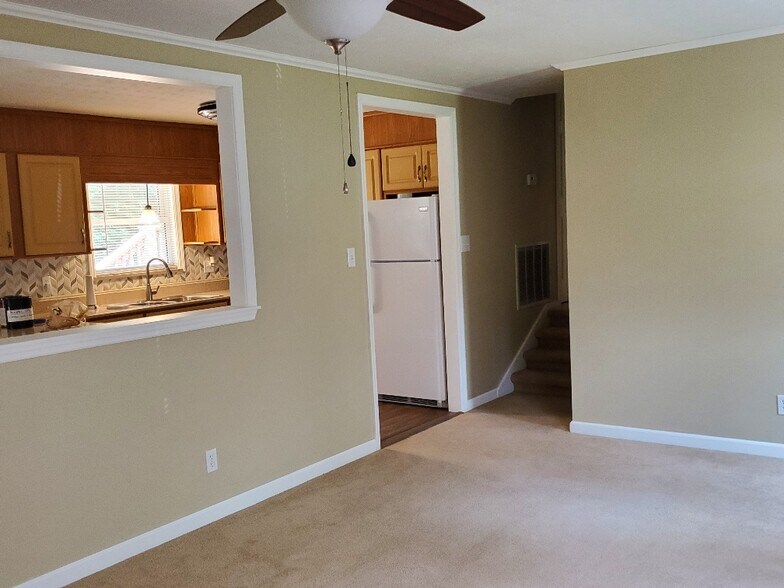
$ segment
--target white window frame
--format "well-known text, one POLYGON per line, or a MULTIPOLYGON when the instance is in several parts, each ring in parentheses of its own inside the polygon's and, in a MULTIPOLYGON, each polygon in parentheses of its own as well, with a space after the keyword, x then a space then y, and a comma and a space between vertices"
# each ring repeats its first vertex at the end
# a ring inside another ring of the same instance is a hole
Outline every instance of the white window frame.
POLYGON ((0 57, 34 62, 38 68, 81 73, 156 83, 209 85, 215 87, 217 106, 220 114, 218 118, 219 142, 222 176, 223 212, 231 270, 230 286, 231 306, 227 307, 137 319, 113 323, 100 323, 69 330, 17 336, 0 340, 0 363, 4 363, 130 341, 255 320, 258 310, 246 143, 242 83, 240 75, 95 54, 0 40, 0 57))
MULTIPOLYGON (((174 200, 174 205, 173 216, 171 220, 174 226, 174 233, 176 241, 175 245, 177 249, 177 261, 173 262, 169 261, 169 266, 174 271, 185 270, 185 262, 184 241, 182 233, 182 224, 179 195, 179 185, 170 183, 166 184, 159 182, 147 182, 146 185, 170 185, 175 187, 176 194, 174 200)), ((95 269, 95 277, 108 279, 115 278, 133 277, 146 275, 146 267, 134 267, 134 268, 99 270, 95 269)), ((134 184, 141 185, 141 182, 87 182, 85 186, 92 184, 134 184)), ((150 267, 151 273, 164 274, 165 270, 160 264, 156 264, 150 267)), ((89 228, 90 243, 94 246, 93 227, 91 222, 89 228)), ((88 210, 88 213, 94 213, 97 211, 88 210)), ((92 215, 90 219, 92 222, 92 215)))

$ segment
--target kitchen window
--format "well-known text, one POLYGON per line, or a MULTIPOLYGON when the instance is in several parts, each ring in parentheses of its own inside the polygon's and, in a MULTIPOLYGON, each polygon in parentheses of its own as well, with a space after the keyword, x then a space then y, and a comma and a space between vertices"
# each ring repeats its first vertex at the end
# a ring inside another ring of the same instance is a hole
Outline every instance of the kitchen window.
POLYGON ((148 260, 157 257, 163 259, 174 269, 183 267, 183 243, 180 216, 179 189, 177 185, 166 184, 100 183, 87 183, 87 196, 91 241, 97 275, 128 274, 143 273, 148 260))

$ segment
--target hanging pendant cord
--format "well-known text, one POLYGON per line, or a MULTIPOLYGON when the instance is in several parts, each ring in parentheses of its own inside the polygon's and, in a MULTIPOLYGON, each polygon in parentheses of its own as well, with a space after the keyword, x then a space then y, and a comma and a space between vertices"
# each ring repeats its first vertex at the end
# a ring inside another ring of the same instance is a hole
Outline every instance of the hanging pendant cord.
POLYGON ((338 89, 340 108, 339 113, 340 121, 342 156, 344 191, 347 184, 346 173, 345 139, 344 134, 343 111, 343 99, 341 78, 340 65, 340 55, 336 54, 337 66, 338 89))
POLYGON ((347 110, 350 151, 353 155, 353 141, 352 132, 351 109, 351 105, 347 59, 347 46, 343 48, 345 77, 347 110))

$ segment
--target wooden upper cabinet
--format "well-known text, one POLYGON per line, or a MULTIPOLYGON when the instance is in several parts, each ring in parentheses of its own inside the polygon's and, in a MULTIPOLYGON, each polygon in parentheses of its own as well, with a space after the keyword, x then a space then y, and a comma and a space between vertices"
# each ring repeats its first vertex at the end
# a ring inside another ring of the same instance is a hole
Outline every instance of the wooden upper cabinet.
POLYGON ((365 155, 365 168, 367 195, 368 200, 379 200, 383 199, 382 183, 381 176, 381 152, 377 149, 372 150, 366 150, 365 155))
POLYGON ((5 154, 0 154, 0 257, 13 257, 14 253, 13 240, 13 235, 10 205, 10 197, 5 154))
POLYGON ((436 144, 428 144, 385 149, 381 150, 383 182, 383 189, 385 193, 415 192, 438 188, 438 157, 436 144))
POLYGON ((423 185, 422 172, 422 151, 420 146, 408 146, 381 150, 382 160, 383 192, 406 192, 421 189, 423 185))
POLYGON ((181 211, 183 240, 185 245, 204 244, 221 244, 225 243, 221 202, 217 185, 180 184, 179 188, 181 211))
POLYGON ((437 145, 435 144, 422 145, 423 176, 424 188, 438 188, 439 183, 438 168, 438 158, 437 145))
POLYGON ((388 148, 402 146, 427 144, 436 142, 436 121, 432 118, 421 117, 376 111, 374 112, 366 112, 363 117, 365 149, 388 148))
POLYGON ((42 255, 81 254, 88 252, 85 216, 85 201, 78 157, 35 155, 18 155, 19 182, 24 232, 25 253, 29 256, 42 255))

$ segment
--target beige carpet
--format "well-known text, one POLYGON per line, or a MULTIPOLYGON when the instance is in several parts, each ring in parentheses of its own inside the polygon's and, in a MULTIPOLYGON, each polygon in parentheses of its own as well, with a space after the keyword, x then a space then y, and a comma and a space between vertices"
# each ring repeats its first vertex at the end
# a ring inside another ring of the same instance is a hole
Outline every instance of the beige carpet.
POLYGON ((567 432, 568 412, 557 416, 539 400, 512 395, 474 412, 458 417, 321 478, 87 579, 82 586, 314 586, 474 586, 777 586, 784 586, 784 461, 572 435, 567 432))

